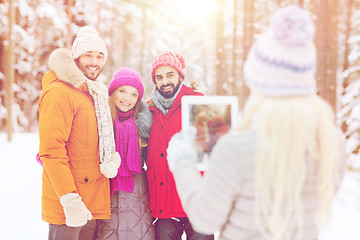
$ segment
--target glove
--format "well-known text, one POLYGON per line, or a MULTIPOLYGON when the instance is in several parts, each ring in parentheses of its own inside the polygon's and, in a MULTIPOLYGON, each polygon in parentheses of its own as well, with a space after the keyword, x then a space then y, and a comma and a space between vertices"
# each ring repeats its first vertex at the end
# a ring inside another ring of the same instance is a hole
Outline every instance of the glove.
POLYGON ((197 153, 194 147, 194 141, 196 134, 196 128, 192 126, 191 126, 185 131, 181 131, 177 133, 173 136, 169 142, 167 150, 167 158, 169 167, 171 171, 173 170, 177 162, 182 159, 190 159, 194 161, 195 162, 197 158, 197 153))
POLYGON ((36 160, 43 168, 43 163, 40 157, 39 158, 39 154, 38 152, 36 156, 36 160))
POLYGON ((121 159, 119 154, 118 152, 114 152, 114 153, 112 156, 110 161, 101 163, 100 166, 100 171, 104 176, 108 178, 112 178, 116 176, 118 172, 118 168, 119 168, 121 163, 121 159))
POLYGON ((84 225, 88 222, 87 221, 92 219, 92 216, 90 212, 86 207, 78 193, 69 193, 60 197, 60 201, 63 207, 66 219, 66 225, 70 227, 79 227, 84 225))

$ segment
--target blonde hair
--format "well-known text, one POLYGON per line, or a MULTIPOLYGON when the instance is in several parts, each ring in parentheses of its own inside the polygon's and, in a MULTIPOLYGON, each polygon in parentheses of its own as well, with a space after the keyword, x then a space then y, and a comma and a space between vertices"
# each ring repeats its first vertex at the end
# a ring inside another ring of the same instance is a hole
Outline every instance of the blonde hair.
MULTIPOLYGON (((114 98, 115 96, 115 90, 110 96, 108 102, 111 114, 112 121, 114 122, 116 117, 116 107, 114 98)), ((134 109, 135 109, 134 112, 134 119, 136 115, 139 112, 140 108, 140 101, 139 101, 135 104, 134 109)))
POLYGON ((290 229, 298 229, 297 237, 301 238, 303 226, 303 203, 301 197, 304 184, 307 177, 307 169, 315 165, 320 203, 315 216, 319 227, 324 224, 324 220, 329 218, 331 205, 334 194, 334 183, 338 158, 338 150, 339 146, 337 129, 334 122, 334 114, 330 106, 321 98, 315 95, 308 95, 285 97, 272 97, 253 92, 250 96, 244 108, 243 118, 239 124, 239 130, 251 127, 255 130, 257 140, 255 163, 256 214, 257 223, 264 236, 270 239, 279 239, 294 238, 287 235, 292 234, 290 229), (264 216, 266 221, 262 222, 260 216, 264 216), (266 224, 271 236, 266 232, 266 224))

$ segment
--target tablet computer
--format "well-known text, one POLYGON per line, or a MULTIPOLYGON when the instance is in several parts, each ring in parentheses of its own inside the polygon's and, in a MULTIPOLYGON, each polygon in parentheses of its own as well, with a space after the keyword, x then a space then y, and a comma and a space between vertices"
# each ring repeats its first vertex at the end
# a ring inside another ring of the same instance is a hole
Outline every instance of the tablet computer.
POLYGON ((193 126, 196 128, 197 132, 194 145, 197 152, 197 159, 196 163, 197 167, 200 171, 204 171, 208 168, 209 158, 213 148, 219 138, 237 125, 238 121, 238 99, 234 96, 182 96, 182 130, 185 131, 189 126, 193 126))

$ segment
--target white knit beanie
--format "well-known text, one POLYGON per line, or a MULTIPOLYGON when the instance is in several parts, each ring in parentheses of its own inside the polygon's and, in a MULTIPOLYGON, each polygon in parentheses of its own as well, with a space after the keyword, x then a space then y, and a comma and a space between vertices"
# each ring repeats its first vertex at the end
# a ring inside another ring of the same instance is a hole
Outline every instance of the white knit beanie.
POLYGON ((106 62, 107 56, 107 52, 106 45, 102 38, 100 38, 99 34, 96 29, 93 28, 89 26, 85 26, 80 29, 80 30, 77 35, 77 36, 74 41, 72 47, 72 52, 73 58, 74 60, 78 58, 83 54, 88 51, 97 51, 103 53, 104 55, 105 62, 106 62))
POLYGON ((278 96, 283 96, 305 94, 312 94, 316 93, 316 83, 315 79, 316 63, 316 49, 312 40, 314 35, 315 29, 310 13, 297 6, 292 5, 277 11, 271 20, 268 30, 260 36, 250 50, 248 57, 244 65, 244 78, 246 83, 250 89, 269 95, 278 96))

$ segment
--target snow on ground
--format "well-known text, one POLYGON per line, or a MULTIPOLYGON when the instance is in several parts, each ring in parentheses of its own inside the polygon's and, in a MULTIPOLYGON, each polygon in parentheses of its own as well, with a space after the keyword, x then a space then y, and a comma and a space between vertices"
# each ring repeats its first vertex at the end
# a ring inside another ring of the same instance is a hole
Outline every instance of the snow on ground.
MULTIPOLYGON (((48 224, 41 220, 41 182, 42 168, 35 160, 39 142, 37 133, 14 133, 12 142, 7 142, 7 135, 0 131, 0 213, 1 239, 8 240, 43 240, 47 239, 48 229, 48 224)), ((343 181, 333 206, 332 218, 328 226, 321 231, 319 240, 360 240, 360 172, 348 172, 343 181)))
POLYGON ((334 202, 332 209, 332 217, 328 226, 321 231, 319 236, 319 240, 360 240, 360 229, 359 225, 360 221, 360 172, 348 171, 344 177, 334 202))
POLYGON ((0 133, 0 182, 1 186, 0 191, 0 213, 1 239, 6 240, 43 240, 47 239, 48 229, 48 225, 41 220, 41 184, 42 167, 36 161, 35 157, 38 151, 39 142, 37 133, 30 133, 14 134, 12 142, 7 142, 7 135, 4 133, 0 133))

